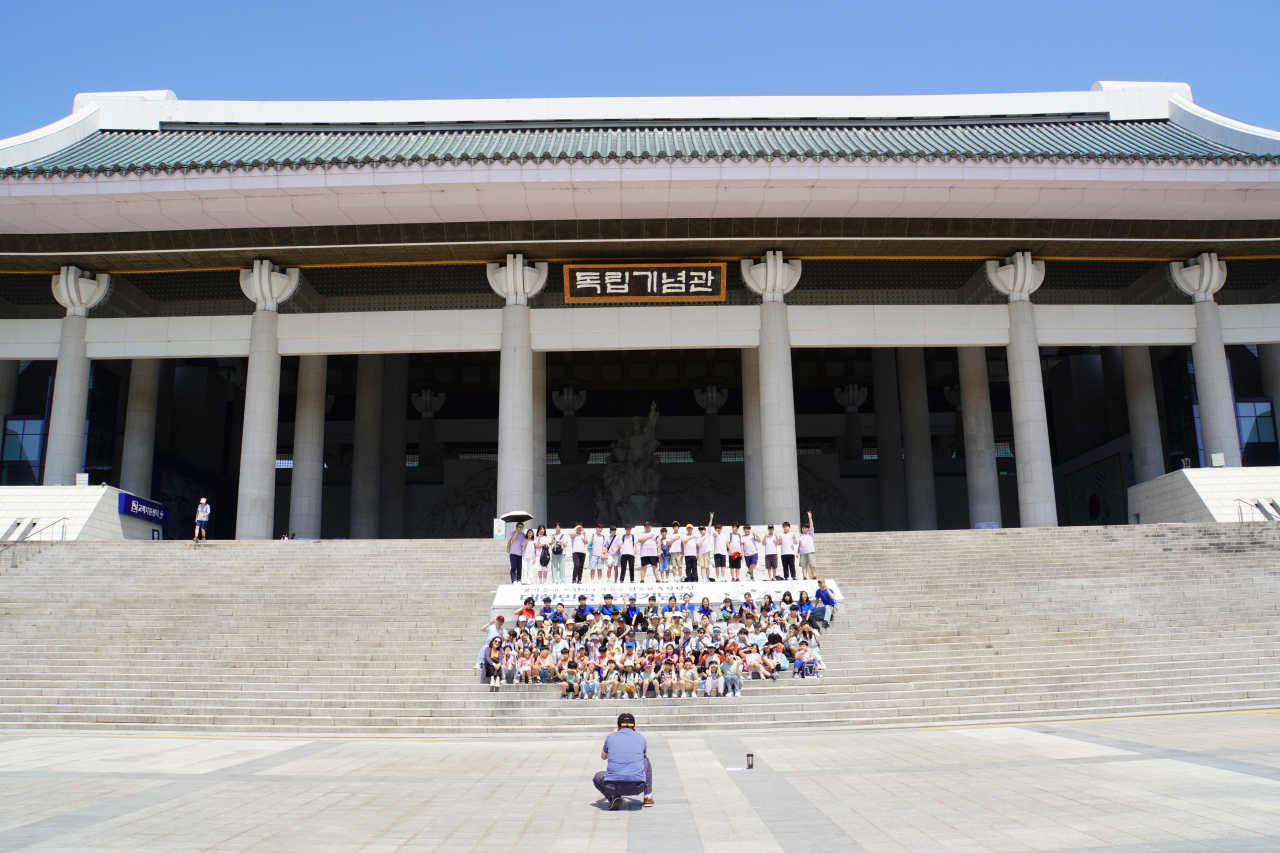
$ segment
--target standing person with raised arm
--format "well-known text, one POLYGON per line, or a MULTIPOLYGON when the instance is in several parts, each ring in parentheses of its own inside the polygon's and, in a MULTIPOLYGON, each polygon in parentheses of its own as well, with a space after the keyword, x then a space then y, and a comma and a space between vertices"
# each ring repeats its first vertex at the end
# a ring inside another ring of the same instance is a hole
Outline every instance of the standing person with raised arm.
POLYGON ((722 524, 715 524, 712 528, 711 535, 713 539, 712 556, 716 579, 722 583, 725 579, 725 572, 728 560, 728 548, 729 534, 724 531, 722 524))
POLYGON ((816 559, 815 554, 816 550, 814 538, 815 532, 811 510, 807 514, 807 524, 803 525, 801 531, 798 542, 798 560, 802 574, 802 579, 808 580, 811 569, 813 578, 817 580, 816 559))

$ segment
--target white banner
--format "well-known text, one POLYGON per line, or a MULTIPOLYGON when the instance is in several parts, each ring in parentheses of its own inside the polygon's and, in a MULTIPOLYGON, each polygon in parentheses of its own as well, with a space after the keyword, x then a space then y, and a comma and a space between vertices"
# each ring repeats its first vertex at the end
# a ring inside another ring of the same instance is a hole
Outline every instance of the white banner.
MULTIPOLYGON (((625 607, 631 595, 635 595, 637 607, 647 606, 649 596, 653 595, 661 608, 673 594, 682 604, 684 594, 689 594, 694 604, 700 604, 703 597, 708 598, 713 608, 718 608, 725 597, 730 597, 736 605, 744 600, 744 593, 749 592, 758 606, 768 594, 776 604, 788 590, 797 601, 801 591, 807 591, 812 599, 817 589, 816 580, 789 580, 785 581, 669 583, 543 584, 505 584, 499 586, 492 604, 492 614, 509 616, 521 607, 526 598, 533 597, 536 609, 542 608, 544 597, 550 597, 553 605, 563 603, 567 614, 577 607, 579 595, 585 595, 587 606, 596 607, 604 604, 604 594, 612 594, 614 606, 625 607)), ((827 586, 838 603, 843 603, 843 596, 836 582, 827 579, 827 586)))

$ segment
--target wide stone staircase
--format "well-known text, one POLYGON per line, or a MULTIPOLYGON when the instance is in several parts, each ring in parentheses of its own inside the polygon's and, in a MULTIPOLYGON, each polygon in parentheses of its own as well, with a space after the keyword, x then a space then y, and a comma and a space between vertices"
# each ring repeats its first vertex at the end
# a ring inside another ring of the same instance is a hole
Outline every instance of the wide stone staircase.
POLYGON ((561 701, 552 686, 507 687, 493 694, 472 669, 495 589, 507 575, 502 543, 489 540, 269 542, 59 543, 0 575, 0 730, 106 730, 397 735, 600 732, 624 706, 650 730, 959 723, 996 720, 1280 707, 1280 524, 1253 524, 819 535, 821 572, 839 583, 847 601, 821 644, 829 668, 821 679, 748 682, 740 698, 561 701))

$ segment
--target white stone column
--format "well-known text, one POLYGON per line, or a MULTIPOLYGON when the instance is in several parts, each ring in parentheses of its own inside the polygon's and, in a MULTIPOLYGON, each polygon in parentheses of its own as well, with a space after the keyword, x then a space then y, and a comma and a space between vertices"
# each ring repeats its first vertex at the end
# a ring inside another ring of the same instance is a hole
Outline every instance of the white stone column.
POLYGON ((17 384, 20 362, 16 360, 0 360, 0 423, 4 417, 13 413, 16 402, 17 384))
POLYGON ((156 413, 162 362, 158 359, 133 359, 131 364, 125 428, 122 452, 120 487, 123 491, 145 498, 151 498, 156 413))
POLYGON ((505 299, 500 367, 497 493, 496 517, 515 511, 534 512, 533 418, 534 414, 533 394, 534 370, 528 299, 540 292, 546 281, 547 263, 538 263, 534 268, 526 267, 522 254, 508 254, 506 264, 487 264, 487 276, 492 289, 505 299))
POLYGON ((1127 346, 1122 348, 1124 383, 1126 393, 1131 445, 1133 454, 1135 483, 1146 482, 1165 474, 1165 461, 1161 438, 1155 385, 1148 346, 1127 346))
POLYGON ((1226 283, 1227 265, 1213 253, 1205 253, 1184 263, 1174 261, 1169 267, 1171 279, 1178 288, 1193 298, 1196 321, 1196 339, 1192 349, 1201 429, 1206 466, 1211 465, 1213 454, 1223 454, 1227 467, 1239 467, 1241 463, 1240 440, 1228 365, 1224 347, 1218 307, 1212 296, 1226 283))
POLYGON ((529 510, 534 516, 534 525, 548 523, 547 474, 547 428, 546 405, 547 400, 546 377, 546 353, 542 351, 534 351, 532 357, 532 406, 533 500, 529 510))
POLYGON ((994 430, 985 347, 958 347, 958 362, 961 405, 960 410, 963 426, 970 527, 993 524, 997 527, 1002 526, 997 464, 994 443, 994 430))
POLYGON ((746 522, 754 526, 765 524, 763 488, 763 466, 761 441, 759 351, 754 348, 742 348, 741 353, 743 397, 744 477, 746 522))
POLYGON ((301 272, 294 267, 284 271, 267 261, 254 261, 253 268, 240 270, 241 291, 256 305, 252 317, 239 474, 236 534, 237 540, 260 540, 273 538, 279 401, 280 365, 278 338, 279 305, 296 294, 301 272))
POLYGON ((52 278, 52 288, 56 300, 67 309, 62 323, 58 360, 46 447, 43 485, 75 485, 75 474, 83 472, 90 365, 87 355, 85 338, 88 312, 107 298, 110 292, 110 278, 106 275, 94 276, 69 265, 52 278))
POLYGON ((357 381, 352 466, 352 474, 349 539, 376 539, 379 535, 379 513, 383 394, 382 377, 384 356, 376 354, 360 354, 357 363, 357 381))
POLYGON ((899 406, 897 356, 894 348, 873 348, 873 364, 874 409, 877 440, 877 463, 881 516, 881 529, 885 531, 898 531, 907 529, 905 475, 899 406))
POLYGON ((930 420, 928 406, 926 369, 923 347, 904 347, 898 349, 899 388, 902 416, 902 427, 906 481, 907 525, 909 530, 937 530, 937 516, 930 420))
POLYGON ((767 252, 759 264, 745 258, 741 263, 745 284, 762 297, 759 360, 759 392, 764 522, 778 524, 786 520, 798 525, 800 517, 800 503, 791 350, 788 315, 784 295, 794 289, 800 278, 802 269, 800 260, 784 261, 782 252, 767 252))
POLYGON ((289 530, 301 539, 319 539, 321 535, 323 492, 325 419, 327 399, 327 355, 303 355, 299 360, 293 446, 293 465, 291 474, 289 530))
POLYGON ((1058 523, 1037 331, 1031 295, 1044 280, 1044 261, 1033 261, 1029 253, 1021 252, 1007 259, 1003 265, 996 261, 986 262, 987 279, 996 290, 1008 298, 1010 322, 1008 353, 1011 402, 1014 431, 1014 449, 1021 527, 1055 527, 1058 523))
POLYGON ((406 435, 408 401, 407 356, 403 354, 383 355, 383 405, 384 415, 382 420, 379 534, 382 539, 404 539, 406 435))

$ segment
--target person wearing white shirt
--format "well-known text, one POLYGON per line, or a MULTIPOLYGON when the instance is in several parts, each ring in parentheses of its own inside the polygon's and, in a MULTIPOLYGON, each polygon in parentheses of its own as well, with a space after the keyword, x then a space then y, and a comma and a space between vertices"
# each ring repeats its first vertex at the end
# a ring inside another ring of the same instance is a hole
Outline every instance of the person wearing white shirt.
POLYGON ((796 553, 798 546, 798 535, 792 531, 789 522, 784 522, 781 535, 779 537, 779 553, 782 565, 783 579, 796 579, 795 565, 796 561, 796 553))
POLYGON ((699 527, 697 558, 697 564, 699 571, 699 579, 710 580, 712 576, 712 555, 714 547, 714 535, 705 527, 699 527))
POLYGON ((589 561, 590 581, 595 582, 601 582, 604 576, 606 537, 602 526, 597 524, 594 534, 590 536, 589 561))
POLYGON ((662 543, 659 538, 663 535, 653 531, 651 523, 646 522, 644 529, 635 539, 640 559, 640 583, 646 583, 649 569, 652 567, 655 582, 659 581, 659 560, 662 543))
POLYGON ((766 574, 769 579, 779 578, 779 557, 780 537, 775 531, 774 525, 770 524, 763 539, 763 548, 765 559, 766 574))
POLYGON ((626 528, 623 533, 616 538, 615 543, 618 564, 617 573, 617 582, 623 582, 624 577, 629 577, 629 582, 635 583, 635 567, 636 537, 630 528, 626 528))
POLYGON ((582 583, 584 567, 588 553, 588 537, 582 525, 578 523, 572 531, 570 547, 573 561, 572 582, 577 585, 582 583))
POLYGON ((617 582, 617 566, 618 544, 617 527, 609 527, 609 532, 605 538, 605 548, 603 554, 607 580, 610 582, 617 582))
POLYGON ((726 538, 725 547, 727 554, 731 581, 736 582, 740 581, 740 574, 743 552, 743 539, 739 529, 739 525, 733 524, 726 538))
POLYGON ((680 537, 684 557, 685 571, 684 582, 689 583, 696 583, 698 579, 698 534, 694 531, 692 523, 687 523, 685 531, 680 537))
POLYGON ((816 566, 814 535, 815 531, 811 512, 807 513, 808 523, 802 527, 798 544, 798 560, 803 578, 808 581, 810 570, 812 570, 814 580, 818 578, 816 566))
POLYGON ((716 580, 724 582, 728 559, 728 544, 729 534, 724 531, 722 524, 715 524, 713 530, 713 545, 712 554, 715 570, 716 580))
MULTIPOLYGON (((544 532, 543 528, 539 528, 539 534, 526 536, 522 556, 522 570, 520 584, 528 584, 532 583, 534 562, 538 552, 536 543, 538 535, 544 532)), ((539 575, 543 574, 540 570, 539 575)))
POLYGON ((659 548, 658 559, 658 570, 662 572, 663 584, 671 580, 672 566, 675 566, 675 571, 680 571, 680 566, 684 565, 685 557, 680 545, 680 525, 673 524, 669 534, 666 527, 662 529, 662 542, 659 547, 666 547, 668 552, 662 553, 659 548))
POLYGON ((751 525, 744 525, 742 536, 742 552, 749 580, 754 582, 754 573, 758 560, 761 541, 760 536, 752 531, 751 525))

